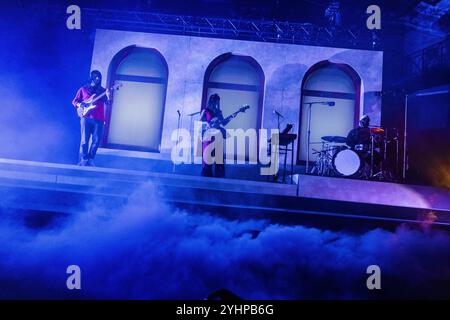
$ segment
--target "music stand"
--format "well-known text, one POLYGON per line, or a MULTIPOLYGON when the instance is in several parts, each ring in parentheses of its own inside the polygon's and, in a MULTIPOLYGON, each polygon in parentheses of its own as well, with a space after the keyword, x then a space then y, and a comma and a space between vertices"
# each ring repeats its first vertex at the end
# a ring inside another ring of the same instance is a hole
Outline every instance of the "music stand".
POLYGON ((284 154, 283 176, 282 182, 285 183, 286 181, 286 176, 287 156, 288 152, 291 152, 291 165, 290 172, 291 180, 291 184, 293 183, 294 161, 294 141, 296 140, 297 136, 296 134, 285 133, 281 133, 283 134, 280 134, 279 147, 279 152, 283 154, 284 154))
MULTIPOLYGON (((289 133, 289 131, 293 128, 293 124, 289 123, 279 135, 279 143, 278 141, 279 148, 278 150, 279 154, 284 154, 283 173, 283 177, 282 182, 286 184, 286 176, 287 156, 288 152, 291 152, 291 169, 290 167, 291 184, 293 183, 294 161, 294 142, 298 135, 289 133)), ((272 138, 270 138, 269 142, 271 145, 272 138)), ((273 177, 276 178, 277 174, 273 177)), ((272 148, 270 147, 270 153, 272 148)))

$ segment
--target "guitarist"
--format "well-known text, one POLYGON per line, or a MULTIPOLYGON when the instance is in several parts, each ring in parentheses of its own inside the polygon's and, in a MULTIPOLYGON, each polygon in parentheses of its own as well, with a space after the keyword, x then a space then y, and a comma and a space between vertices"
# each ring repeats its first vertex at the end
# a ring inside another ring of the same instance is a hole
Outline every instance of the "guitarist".
POLYGON ((93 161, 102 138, 105 121, 105 104, 109 104, 110 100, 110 92, 101 86, 102 76, 98 70, 95 70, 90 73, 89 83, 78 90, 75 97, 71 103, 77 108, 77 112, 80 117, 81 134, 80 151, 79 149, 80 157, 78 165, 83 166, 95 166, 93 161), (94 94, 99 95, 105 92, 106 90, 106 95, 95 103, 96 107, 83 116, 83 109, 87 105, 83 102, 87 100, 94 94), (89 147, 89 142, 92 137, 91 143, 89 147))
MULTIPOLYGON (((205 109, 203 109, 200 116, 200 120, 205 122, 209 125, 215 120, 223 121, 224 119, 222 112, 220 108, 220 97, 218 94, 214 94, 209 97, 208 103, 205 109)), ((206 163, 202 156, 202 169, 201 176, 213 177, 213 165, 206 163)), ((225 169, 224 164, 214 163, 215 168, 214 169, 214 177, 224 177, 225 173, 225 169)), ((214 141, 214 137, 209 141, 202 141, 202 148, 204 154, 206 147, 214 141)))

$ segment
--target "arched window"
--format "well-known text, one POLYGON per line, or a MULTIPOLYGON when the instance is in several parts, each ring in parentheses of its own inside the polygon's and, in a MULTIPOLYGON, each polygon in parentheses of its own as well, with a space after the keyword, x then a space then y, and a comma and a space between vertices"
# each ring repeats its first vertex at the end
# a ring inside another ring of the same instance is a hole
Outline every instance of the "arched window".
MULTIPOLYGON (((246 130, 251 128, 257 130, 257 147, 259 146, 258 135, 262 120, 262 114, 264 82, 265 80, 263 70, 256 60, 248 56, 235 55, 230 53, 226 53, 213 60, 208 67, 205 74, 202 103, 202 110, 206 105, 209 97, 213 94, 218 93, 221 99, 221 107, 224 117, 226 117, 235 112, 242 105, 248 104, 251 107, 244 113, 240 114, 225 127, 227 129, 241 129, 246 130)), ((246 150, 246 155, 249 156, 248 144, 246 150)), ((227 155, 233 151, 227 150, 227 155)), ((240 158, 244 155, 236 155, 240 158)))
POLYGON ((133 150, 159 152, 160 148, 168 77, 168 67, 164 58, 157 50, 153 49, 131 46, 123 49, 113 58, 108 71, 108 86, 120 81, 124 85, 119 90, 114 92, 112 105, 107 114, 107 123, 105 141, 106 147, 133 150))
POLYGON ((306 161, 307 147, 307 140, 309 103, 314 102, 334 102, 335 106, 330 106, 323 104, 313 104, 311 108, 310 139, 311 143, 309 153, 310 162, 316 160, 316 156, 313 149, 321 149, 322 136, 339 136, 346 137, 349 131, 358 124, 361 108, 361 79, 354 69, 348 65, 344 64, 333 63, 329 61, 322 61, 312 66, 306 73, 303 79, 302 84, 301 107, 300 118, 298 158, 301 161, 306 161))

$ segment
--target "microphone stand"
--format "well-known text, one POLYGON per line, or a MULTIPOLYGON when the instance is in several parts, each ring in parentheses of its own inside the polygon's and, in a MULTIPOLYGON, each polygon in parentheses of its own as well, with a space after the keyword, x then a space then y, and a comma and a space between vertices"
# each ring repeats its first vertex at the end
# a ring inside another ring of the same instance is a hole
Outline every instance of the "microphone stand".
POLYGON ((308 106, 308 110, 307 129, 307 147, 306 164, 305 173, 308 174, 309 168, 309 154, 310 144, 310 140, 311 130, 310 132, 311 126, 311 115, 312 105, 316 103, 317 102, 306 102, 305 104, 309 105, 308 106))
MULTIPOLYGON (((307 153, 306 166, 305 173, 308 174, 309 168, 309 152, 311 141, 310 143, 311 127, 311 120, 312 114, 311 116, 312 109, 312 105, 315 104, 326 104, 329 102, 319 102, 315 101, 317 102, 305 102, 303 103, 308 105, 308 112, 307 131, 307 153)), ((334 101, 333 104, 327 104, 330 106, 334 106, 334 101)))
MULTIPOLYGON (((178 117, 177 130, 176 148, 177 149, 176 151, 178 152, 179 133, 180 126, 180 122, 181 114, 179 110, 177 110, 178 117)), ((173 165, 172 173, 175 173, 176 164, 174 162, 173 165)))
POLYGON ((277 117, 278 130, 280 133, 280 116, 281 116, 278 112, 274 113, 278 116, 277 117))
MULTIPOLYGON (((199 112, 195 112, 186 115, 191 118, 190 119, 189 131, 191 135, 191 137, 195 137, 193 125, 193 119, 195 115, 201 114, 201 111, 197 111, 199 112)), ((191 147, 191 162, 194 163, 194 151, 195 147, 194 143, 191 147)), ((194 141, 195 145, 197 142, 198 141, 194 141)))

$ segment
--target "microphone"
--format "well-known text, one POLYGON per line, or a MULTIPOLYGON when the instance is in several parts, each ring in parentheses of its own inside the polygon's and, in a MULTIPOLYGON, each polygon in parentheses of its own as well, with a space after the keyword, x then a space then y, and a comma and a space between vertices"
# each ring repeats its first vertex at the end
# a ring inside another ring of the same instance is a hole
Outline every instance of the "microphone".
POLYGON ((285 117, 277 111, 275 110, 273 110, 273 114, 275 114, 280 117, 283 118, 285 117))
POLYGON ((179 110, 177 110, 178 115, 181 116, 181 114, 179 110))
POLYGON ((330 106, 335 106, 335 102, 333 101, 317 101, 313 102, 305 102, 305 104, 307 104, 311 106, 314 104, 326 105, 332 107, 330 106))

